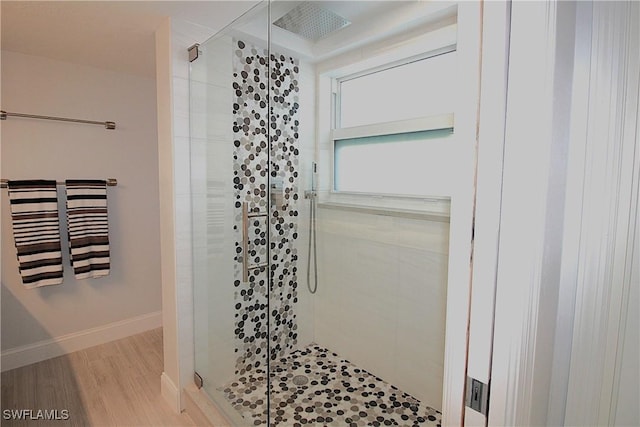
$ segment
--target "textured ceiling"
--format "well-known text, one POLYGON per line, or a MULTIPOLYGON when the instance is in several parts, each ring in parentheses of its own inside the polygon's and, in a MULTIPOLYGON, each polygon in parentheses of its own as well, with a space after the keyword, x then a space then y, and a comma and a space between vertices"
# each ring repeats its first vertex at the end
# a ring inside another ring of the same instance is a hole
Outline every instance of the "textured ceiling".
POLYGON ((252 6, 256 1, 4 1, 0 2, 1 12, 1 49, 86 65, 153 78, 155 74, 155 49, 154 32, 165 17, 170 16, 191 21, 210 28, 213 33, 252 6))

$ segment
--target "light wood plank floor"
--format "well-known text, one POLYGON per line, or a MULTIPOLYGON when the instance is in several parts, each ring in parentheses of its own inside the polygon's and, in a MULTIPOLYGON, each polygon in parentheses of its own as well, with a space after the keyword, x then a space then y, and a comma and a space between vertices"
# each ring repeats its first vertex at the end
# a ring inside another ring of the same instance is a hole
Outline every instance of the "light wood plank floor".
POLYGON ((2 373, 1 378, 1 390, 2 426, 194 426, 193 421, 185 414, 175 414, 160 395, 160 377, 163 368, 162 329, 156 329, 144 333, 2 373), (58 418, 64 417, 62 410, 68 410, 69 420, 6 420, 7 410, 31 409, 33 418, 37 418, 37 410, 58 410, 58 418))

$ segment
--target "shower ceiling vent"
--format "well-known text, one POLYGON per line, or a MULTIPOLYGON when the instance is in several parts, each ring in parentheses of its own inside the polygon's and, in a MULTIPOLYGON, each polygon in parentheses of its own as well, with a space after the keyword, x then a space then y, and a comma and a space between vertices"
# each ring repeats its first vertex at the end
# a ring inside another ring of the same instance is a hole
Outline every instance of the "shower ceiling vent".
POLYGON ((332 32, 348 26, 351 22, 333 12, 320 7, 312 2, 305 2, 298 5, 292 9, 286 14, 274 22, 276 26, 315 42, 332 32))

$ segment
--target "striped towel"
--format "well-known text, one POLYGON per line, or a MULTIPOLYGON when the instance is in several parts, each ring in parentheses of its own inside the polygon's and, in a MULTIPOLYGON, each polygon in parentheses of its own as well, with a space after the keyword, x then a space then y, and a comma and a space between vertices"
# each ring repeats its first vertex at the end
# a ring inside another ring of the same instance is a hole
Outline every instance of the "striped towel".
POLYGON ((30 288, 61 284, 63 280, 63 276, 57 198, 57 186, 56 181, 42 180, 28 180, 24 181, 8 181, 8 188, 14 237, 20 273, 25 287, 30 288))
POLYGON ((76 279, 95 278, 108 275, 110 270, 110 256, 108 230, 107 201, 106 180, 66 180, 67 220, 69 241, 70 259, 76 279))

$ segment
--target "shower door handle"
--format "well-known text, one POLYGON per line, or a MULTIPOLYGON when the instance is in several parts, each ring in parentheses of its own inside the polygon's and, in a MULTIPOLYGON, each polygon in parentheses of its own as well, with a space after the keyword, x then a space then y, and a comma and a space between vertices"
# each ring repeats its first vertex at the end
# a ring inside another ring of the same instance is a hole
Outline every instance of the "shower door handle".
POLYGON ((259 217, 268 217, 268 212, 249 212, 248 206, 248 202, 242 202, 242 247, 243 255, 242 259, 243 273, 243 282, 248 282, 249 271, 262 268, 268 266, 268 262, 252 265, 249 264, 248 244, 249 240, 248 233, 249 235, 249 219, 259 217))

